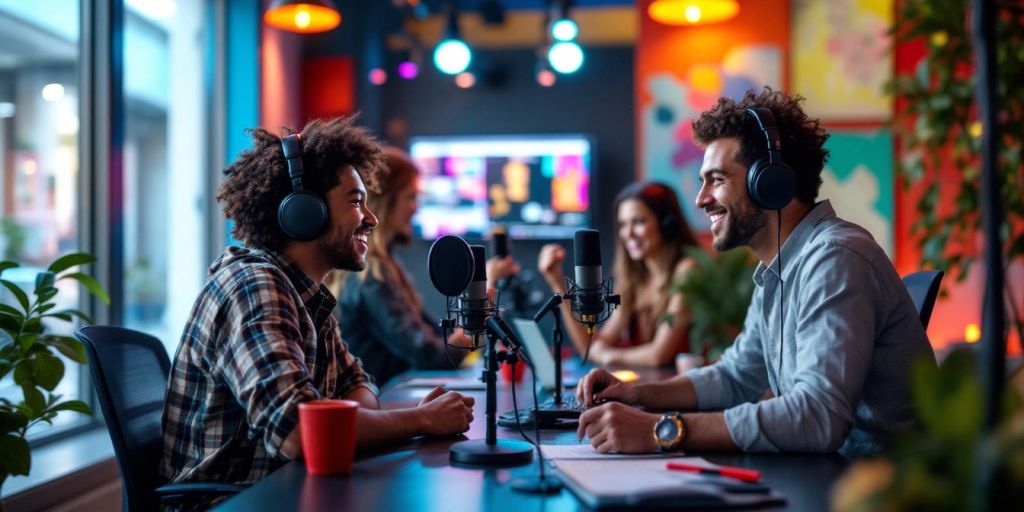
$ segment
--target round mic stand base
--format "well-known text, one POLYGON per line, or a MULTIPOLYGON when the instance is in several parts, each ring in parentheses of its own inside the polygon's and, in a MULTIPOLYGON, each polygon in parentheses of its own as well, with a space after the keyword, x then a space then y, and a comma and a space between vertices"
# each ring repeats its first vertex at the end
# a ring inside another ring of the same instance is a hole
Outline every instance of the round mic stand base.
POLYGON ((543 495, 559 493, 562 487, 561 481, 555 477, 548 475, 543 477, 536 477, 517 479, 510 482, 510 487, 516 491, 531 494, 541 494, 543 495))
POLYGON ((502 467, 524 465, 533 461, 533 448, 530 444, 520 441, 505 439, 497 439, 494 444, 488 444, 485 439, 476 439, 455 443, 450 448, 450 462, 468 466, 481 466, 502 467))

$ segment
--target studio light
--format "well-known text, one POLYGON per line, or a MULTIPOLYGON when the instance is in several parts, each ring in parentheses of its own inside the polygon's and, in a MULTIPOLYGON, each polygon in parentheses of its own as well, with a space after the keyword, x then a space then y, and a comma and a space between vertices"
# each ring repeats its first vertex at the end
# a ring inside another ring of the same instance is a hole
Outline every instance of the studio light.
POLYGON ((411 60, 407 60, 402 62, 398 65, 397 72, 400 77, 406 80, 411 80, 417 77, 419 72, 419 66, 411 60))
POLYGON ((448 22, 445 33, 445 37, 436 47, 433 56, 434 63, 438 70, 448 75, 457 75, 467 70, 472 60, 472 53, 468 45, 460 39, 458 27, 457 12, 452 2, 449 6, 448 22))
POLYGON ((570 74, 579 70, 583 63, 584 59, 584 55, 582 50, 579 45, 574 42, 558 42, 551 46, 548 52, 548 60, 552 68, 559 73, 564 74, 570 74))
POLYGON ((664 24, 682 26, 717 23, 733 19, 739 12, 739 4, 737 0, 656 0, 649 5, 648 14, 651 19, 664 24))
POLYGON ((467 89, 473 87, 476 83, 476 78, 474 74, 469 72, 463 72, 458 74, 455 78, 455 82, 458 87, 463 89, 467 89))
POLYGON ((577 24, 571 18, 564 17, 553 22, 551 26, 551 34, 554 39, 558 41, 573 41, 577 36, 579 32, 577 24))
POLYGON ((374 68, 369 72, 368 76, 368 80, 374 85, 380 86, 387 82, 387 73, 384 69, 378 68, 374 68))
POLYGON ((274 0, 264 14, 264 22, 277 28, 299 33, 315 33, 327 31, 335 28, 341 24, 341 15, 331 0, 274 0))

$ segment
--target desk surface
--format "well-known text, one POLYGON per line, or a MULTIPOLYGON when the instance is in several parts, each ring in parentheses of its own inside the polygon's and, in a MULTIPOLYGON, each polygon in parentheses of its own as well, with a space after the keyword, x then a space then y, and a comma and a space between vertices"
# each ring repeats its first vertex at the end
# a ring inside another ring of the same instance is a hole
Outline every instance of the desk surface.
MULTIPOLYGON (((538 470, 537 460, 526 466, 497 469, 466 469, 450 466, 448 458, 448 447, 461 438, 419 438, 384 449, 359 453, 350 475, 340 477, 308 476, 301 460, 290 462, 250 488, 220 505, 218 511, 287 510, 307 511, 336 510, 455 511, 500 511, 505 510, 554 511, 586 509, 566 488, 556 495, 540 496, 518 493, 506 485, 511 479, 535 476, 538 470)), ((787 508, 795 510, 827 510, 829 492, 834 482, 846 467, 848 463, 839 455, 777 455, 689 453, 719 464, 745 467, 761 470, 764 482, 788 498, 787 508)), ((413 406, 424 389, 400 388, 387 389, 381 397, 386 409, 413 406)), ((472 439, 483 438, 485 433, 483 392, 470 392, 477 399, 474 411, 476 419, 466 437, 472 439)), ((541 431, 543 443, 576 443, 575 431, 541 431)), ((512 409, 511 394, 504 391, 506 385, 499 383, 498 398, 498 413, 512 409)), ((522 386, 516 390, 520 408, 533 401, 527 400, 529 388, 522 386)), ((498 437, 520 439, 519 431, 498 427, 498 437)), ((527 434, 533 436, 532 428, 527 434)))

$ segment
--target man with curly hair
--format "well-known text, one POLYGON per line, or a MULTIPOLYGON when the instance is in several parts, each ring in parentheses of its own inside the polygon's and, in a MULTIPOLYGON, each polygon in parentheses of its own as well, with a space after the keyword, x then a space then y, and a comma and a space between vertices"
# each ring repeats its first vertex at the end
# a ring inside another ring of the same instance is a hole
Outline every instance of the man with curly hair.
POLYGON ((580 417, 578 435, 587 435, 597 451, 638 452, 662 450, 738 450, 760 452, 840 452, 847 456, 877 451, 891 435, 913 425, 909 367, 918 358, 936 364, 916 309, 887 255, 863 228, 838 218, 829 201, 816 202, 828 151, 823 147, 828 135, 817 120, 809 118, 800 107, 801 98, 767 88, 759 93, 750 90, 740 101, 724 98, 693 122, 695 140, 706 148, 700 174, 702 185, 695 204, 709 215, 714 248, 719 251, 748 245, 761 262, 752 277, 756 285, 743 330, 717 363, 662 382, 625 384, 604 370, 594 370, 578 384, 579 399, 591 408, 580 417), (792 199, 778 211, 766 209, 765 199, 753 198, 748 183, 750 165, 769 156, 769 140, 781 144, 781 158, 793 171, 792 199), (709 410, 725 411, 651 414, 629 406, 637 404, 647 409, 684 411, 709 410), (779 135, 768 132, 773 123, 779 135))
POLYGON ((366 188, 376 189, 384 164, 382 150, 372 135, 350 117, 311 121, 301 132, 302 190, 324 201, 327 211, 327 225, 309 241, 290 238, 279 224, 278 207, 293 189, 281 138, 263 129, 249 130, 256 143, 225 170, 226 178, 217 195, 227 217, 234 221, 233 235, 245 243, 245 247, 228 247, 210 268, 208 280, 194 306, 175 357, 163 413, 164 440, 161 475, 171 483, 204 481, 252 484, 300 453, 298 403, 319 399, 347 399, 360 402, 356 436, 360 448, 421 435, 450 435, 465 432, 473 418, 473 399, 437 387, 416 408, 381 411, 374 384, 343 341, 333 314, 336 300, 322 282, 331 269, 358 271, 366 266, 367 238, 379 222, 365 204, 366 188))

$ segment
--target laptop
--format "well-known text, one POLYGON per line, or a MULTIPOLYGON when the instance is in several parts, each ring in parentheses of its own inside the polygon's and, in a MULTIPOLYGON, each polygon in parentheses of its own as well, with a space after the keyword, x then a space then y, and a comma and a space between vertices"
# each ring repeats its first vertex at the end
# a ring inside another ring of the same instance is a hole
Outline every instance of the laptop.
MULTIPOLYGON (((512 319, 515 328, 534 367, 537 379, 541 386, 551 397, 539 405, 536 417, 541 428, 575 427, 583 407, 577 403, 574 389, 575 381, 570 382, 564 379, 565 373, 563 372, 562 404, 554 404, 553 397, 556 386, 556 362, 549 348, 547 341, 538 324, 531 319, 512 319)), ((524 427, 533 427, 534 411, 531 407, 518 410, 519 424, 524 427)), ((516 428, 516 411, 511 411, 500 415, 498 423, 502 426, 516 428)))

